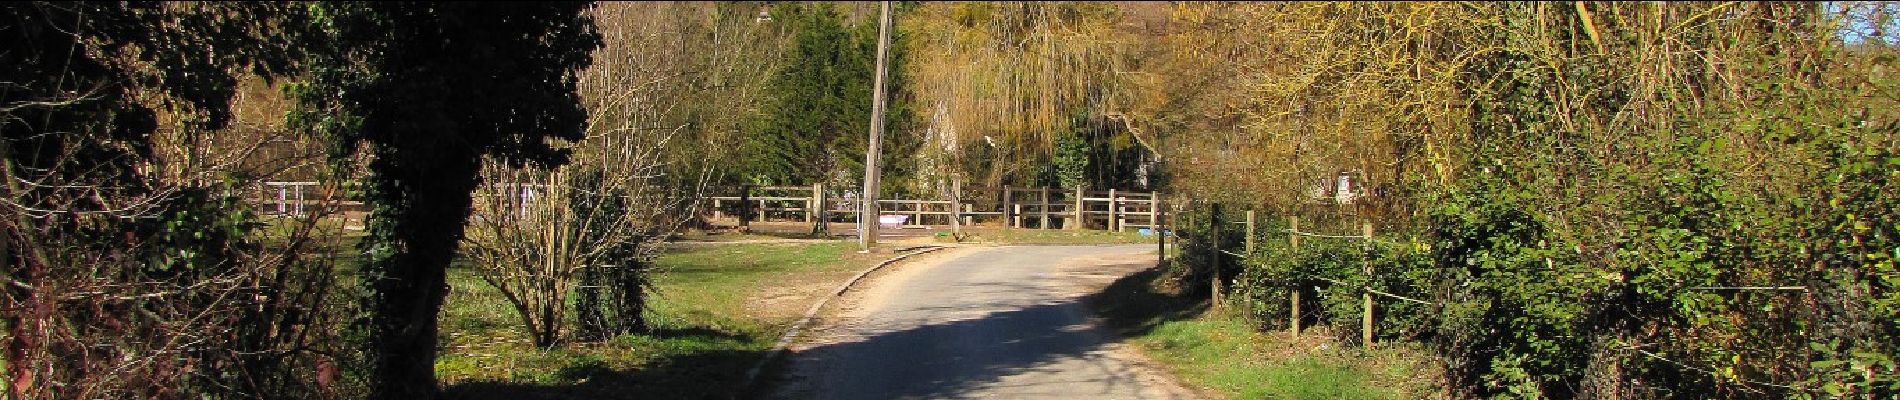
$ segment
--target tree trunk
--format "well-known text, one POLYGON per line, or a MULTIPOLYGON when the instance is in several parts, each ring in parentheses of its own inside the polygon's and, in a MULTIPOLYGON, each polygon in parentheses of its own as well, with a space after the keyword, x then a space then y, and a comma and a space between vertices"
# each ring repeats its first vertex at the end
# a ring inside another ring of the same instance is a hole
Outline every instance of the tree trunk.
POLYGON ((407 157, 381 157, 371 164, 373 192, 369 194, 375 207, 362 246, 369 258, 364 271, 369 290, 370 334, 368 346, 371 352, 370 399, 391 400, 423 400, 436 398, 437 387, 433 369, 438 331, 437 315, 447 292, 446 271, 463 236, 480 159, 474 154, 441 155, 448 164, 432 169, 403 168, 385 161, 407 157))

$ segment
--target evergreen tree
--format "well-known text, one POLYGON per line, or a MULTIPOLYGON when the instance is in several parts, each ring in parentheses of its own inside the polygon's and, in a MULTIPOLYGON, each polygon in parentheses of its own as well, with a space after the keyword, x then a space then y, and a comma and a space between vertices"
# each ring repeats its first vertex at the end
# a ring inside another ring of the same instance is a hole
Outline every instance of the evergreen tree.
MULTIPOLYGON (((845 179, 851 183, 861 178, 872 98, 877 28, 873 20, 847 27, 842 15, 828 3, 809 8, 794 8, 785 12, 788 23, 794 24, 794 36, 784 64, 767 86, 767 103, 762 117, 754 121, 738 175, 751 183, 804 183, 845 179)), ((891 72, 888 92, 887 121, 887 145, 886 157, 893 170, 904 171, 909 159, 895 155, 910 154, 919 142, 903 128, 911 124, 910 109, 895 93, 902 93, 900 74, 891 72)), ((898 71, 903 60, 901 35, 895 35, 891 71, 898 71)))

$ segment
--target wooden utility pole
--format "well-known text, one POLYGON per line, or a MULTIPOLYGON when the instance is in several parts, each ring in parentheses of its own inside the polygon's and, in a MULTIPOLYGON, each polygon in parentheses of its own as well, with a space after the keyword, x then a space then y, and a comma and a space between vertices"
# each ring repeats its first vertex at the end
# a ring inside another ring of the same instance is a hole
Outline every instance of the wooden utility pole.
POLYGON ((1221 271, 1223 267, 1223 261, 1221 233, 1224 229, 1223 222, 1221 218, 1221 203, 1211 203, 1210 208, 1211 228, 1209 232, 1211 247, 1213 251, 1211 259, 1213 260, 1210 270, 1211 279, 1210 284, 1210 300, 1211 308, 1218 309, 1222 308, 1221 291, 1221 271))
POLYGON ((1038 208, 1040 214, 1039 219, 1039 228, 1045 230, 1050 228, 1050 216, 1049 212, 1050 204, 1050 189, 1046 186, 1039 189, 1040 204, 1038 208))
POLYGON ((1006 229, 1015 227, 1015 222, 1017 220, 1012 212, 1013 200, 1013 190, 1011 186, 1003 184, 1001 193, 1002 215, 1003 224, 1006 229))
POLYGON ((952 227, 953 239, 959 242, 962 238, 962 216, 961 212, 962 207, 961 196, 961 180, 959 176, 953 176, 949 208, 950 223, 952 227))
POLYGON ((1373 278, 1373 267, 1370 261, 1370 241, 1373 235, 1372 223, 1362 223, 1362 249, 1366 249, 1366 255, 1364 256, 1362 269, 1367 283, 1366 287, 1362 289, 1363 306, 1362 327, 1362 340, 1363 346, 1369 348, 1373 345, 1374 334, 1374 305, 1371 290, 1373 278))
POLYGON ((828 212, 830 206, 827 201, 826 190, 823 182, 813 184, 813 194, 807 210, 807 221, 814 221, 813 230, 814 235, 828 235, 829 231, 829 217, 828 212))
POLYGON ((1166 240, 1167 234, 1164 229, 1165 223, 1165 215, 1161 193, 1157 190, 1154 194, 1154 207, 1152 217, 1152 223, 1151 232, 1155 234, 1157 238, 1157 244, 1158 264, 1165 265, 1167 258, 1167 251, 1166 240))
POLYGON ((751 195, 752 185, 743 185, 740 200, 740 204, 738 230, 742 233, 749 233, 749 222, 751 221, 753 209, 751 205, 751 195))
POLYGON ((865 166, 865 176, 863 184, 863 200, 861 204, 859 220, 859 240, 862 251, 868 252, 876 243, 878 223, 877 216, 878 212, 877 203, 881 170, 879 166, 881 138, 883 132, 885 100, 885 80, 887 73, 889 38, 891 26, 891 5, 889 1, 882 1, 880 9, 879 30, 872 110, 865 166))
MULTIPOLYGON (((1292 335, 1296 337, 1300 334, 1301 312, 1300 294, 1303 289, 1299 283, 1295 283, 1289 292, 1290 305, 1289 324, 1292 335)), ((1288 216, 1290 253, 1298 254, 1299 249, 1299 218, 1295 216, 1288 216)))
POLYGON ((1255 210, 1249 210, 1245 212, 1245 222, 1244 251, 1250 256, 1252 256, 1255 248, 1255 210))
POLYGON ((1085 229, 1086 220, 1084 216, 1085 208, 1084 198, 1085 194, 1084 187, 1079 184, 1075 188, 1073 200, 1074 199, 1073 219, 1064 227, 1068 229, 1079 230, 1085 229))

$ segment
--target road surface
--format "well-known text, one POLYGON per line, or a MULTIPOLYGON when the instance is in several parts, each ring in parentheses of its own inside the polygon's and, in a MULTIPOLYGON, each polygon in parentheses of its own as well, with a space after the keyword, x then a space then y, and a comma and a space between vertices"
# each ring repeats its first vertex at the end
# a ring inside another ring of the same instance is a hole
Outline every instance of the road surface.
POLYGON ((1099 328, 1081 299, 1115 279, 1154 265, 1151 245, 1120 246, 1036 246, 965 248, 928 260, 903 264, 848 294, 839 310, 820 322, 811 339, 793 348, 785 376, 771 394, 775 398, 848 399, 954 398, 1177 399, 1194 397, 1099 328))

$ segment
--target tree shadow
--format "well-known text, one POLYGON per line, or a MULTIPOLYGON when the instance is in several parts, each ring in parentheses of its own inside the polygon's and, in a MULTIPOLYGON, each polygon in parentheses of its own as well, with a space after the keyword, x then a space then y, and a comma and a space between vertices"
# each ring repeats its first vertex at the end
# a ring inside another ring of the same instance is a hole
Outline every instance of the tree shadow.
POLYGON ((736 341, 749 340, 753 336, 744 334, 736 333, 700 326, 686 326, 684 327, 661 327, 649 329, 645 335, 657 338, 665 338, 688 337, 736 341))
MULTIPOLYGON (((766 354, 761 350, 716 349, 712 350, 689 351, 679 355, 659 358, 635 367, 618 369, 599 361, 575 364, 563 368, 554 374, 559 381, 574 383, 553 384, 489 381, 473 381, 459 382, 444 389, 442 399, 497 400, 638 399, 728 399, 742 396, 744 389, 738 385, 744 378, 745 371, 766 354)), ((705 342, 722 341, 749 341, 749 336, 700 327, 662 329, 649 335, 656 337, 671 338, 698 338, 705 342)))
POLYGON ((1184 294, 1180 290, 1170 289, 1171 283, 1167 281, 1167 266, 1158 265, 1118 279, 1102 290, 1085 297, 1084 302, 1090 305, 1106 326, 1122 336, 1138 336, 1147 334, 1156 327, 1168 322, 1192 319, 1206 312, 1210 306, 1206 299, 1184 294))

